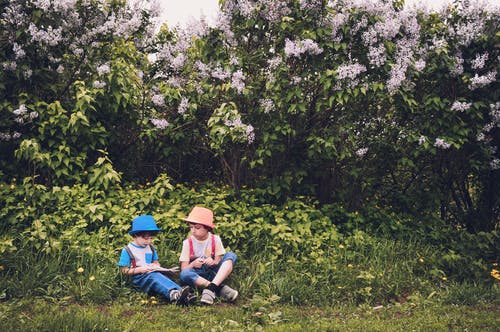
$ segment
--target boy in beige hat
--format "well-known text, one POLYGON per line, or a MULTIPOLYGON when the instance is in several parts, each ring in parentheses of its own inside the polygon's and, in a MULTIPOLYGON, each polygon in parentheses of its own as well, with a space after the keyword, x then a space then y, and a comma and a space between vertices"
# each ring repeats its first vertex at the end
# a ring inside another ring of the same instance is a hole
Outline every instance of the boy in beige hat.
POLYGON ((180 257, 181 269, 180 277, 181 283, 196 287, 204 288, 202 294, 200 303, 210 305, 214 303, 214 299, 218 296, 227 301, 235 301, 239 292, 222 283, 228 278, 238 257, 233 252, 226 252, 219 236, 212 233, 215 226, 213 222, 213 212, 209 209, 203 207, 195 206, 185 220, 190 225, 191 234, 186 240, 184 240, 180 257))

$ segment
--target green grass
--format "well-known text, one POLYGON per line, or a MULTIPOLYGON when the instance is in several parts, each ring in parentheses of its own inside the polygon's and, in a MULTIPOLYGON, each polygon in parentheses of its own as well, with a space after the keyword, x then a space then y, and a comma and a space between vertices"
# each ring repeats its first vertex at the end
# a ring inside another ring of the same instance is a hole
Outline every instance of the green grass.
POLYGON ((296 306, 277 304, 272 300, 255 298, 232 305, 228 304, 217 304, 211 307, 179 307, 167 304, 146 305, 117 302, 111 304, 87 305, 52 303, 42 299, 9 301, 0 304, 0 317, 3 331, 184 331, 188 330, 229 331, 368 331, 497 331, 500 324, 499 306, 491 303, 474 306, 450 305, 439 303, 407 303, 375 308, 368 306, 351 307, 347 306, 324 307, 306 306, 296 306))

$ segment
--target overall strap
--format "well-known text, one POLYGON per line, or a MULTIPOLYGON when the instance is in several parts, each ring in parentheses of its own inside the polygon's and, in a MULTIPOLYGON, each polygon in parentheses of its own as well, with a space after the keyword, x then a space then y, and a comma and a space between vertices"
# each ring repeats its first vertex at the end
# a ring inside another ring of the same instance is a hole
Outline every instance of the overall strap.
POLYGON ((195 257, 194 256, 193 242, 191 236, 188 237, 189 249, 190 257, 190 261, 194 260, 195 257))
POLYGON ((149 246, 152 252, 152 256, 151 261, 152 259, 151 263, 153 262, 155 254, 155 247, 151 244, 149 244, 149 246))
MULTIPOLYGON (((193 242, 191 236, 189 236, 188 239, 189 249, 190 261, 194 260, 195 259, 193 246, 193 242)), ((211 255, 214 260, 215 257, 215 247, 216 249, 215 240, 215 234, 212 233, 211 236, 211 255)))
POLYGON ((215 235, 212 233, 211 254, 212 258, 215 259, 215 235))
POLYGON ((133 254, 128 246, 128 245, 124 248, 128 254, 130 258, 132 268, 135 268, 136 266, 136 262, 135 258, 133 254))

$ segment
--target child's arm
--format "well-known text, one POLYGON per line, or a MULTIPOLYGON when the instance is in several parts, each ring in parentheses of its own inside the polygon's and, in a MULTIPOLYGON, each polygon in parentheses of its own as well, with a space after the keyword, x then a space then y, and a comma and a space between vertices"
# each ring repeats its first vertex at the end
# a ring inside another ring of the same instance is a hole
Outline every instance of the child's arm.
POLYGON ((156 268, 160 265, 153 264, 149 264, 149 265, 138 267, 121 267, 121 271, 123 274, 132 276, 138 274, 143 274, 151 272, 156 271, 156 268))

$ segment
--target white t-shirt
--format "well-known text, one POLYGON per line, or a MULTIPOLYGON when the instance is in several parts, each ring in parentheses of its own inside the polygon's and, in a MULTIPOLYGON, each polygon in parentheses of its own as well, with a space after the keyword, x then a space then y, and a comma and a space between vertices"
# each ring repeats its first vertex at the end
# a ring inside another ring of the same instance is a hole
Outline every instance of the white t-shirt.
MULTIPOLYGON (((199 241, 195 239, 191 234, 190 238, 192 239, 194 256, 196 258, 201 257, 205 258, 207 257, 211 257, 212 247, 212 233, 208 233, 208 238, 203 241, 199 241)), ((190 252, 189 243, 188 239, 183 241, 182 249, 179 261, 182 262, 190 262, 190 252)), ((226 251, 219 236, 215 234, 215 256, 225 255, 226 251)))

